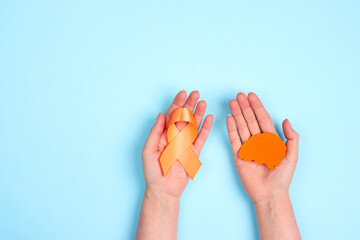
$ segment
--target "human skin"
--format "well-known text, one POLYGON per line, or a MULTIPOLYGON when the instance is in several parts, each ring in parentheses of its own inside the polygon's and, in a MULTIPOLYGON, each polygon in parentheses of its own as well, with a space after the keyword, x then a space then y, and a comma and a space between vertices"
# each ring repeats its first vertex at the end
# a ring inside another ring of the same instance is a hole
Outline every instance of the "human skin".
MULTIPOLYGON (((181 195, 187 185, 190 178, 178 161, 173 164, 166 177, 163 174, 159 160, 161 154, 168 144, 166 135, 166 131, 172 114, 177 108, 185 107, 193 111, 195 107, 194 118, 198 130, 205 113, 206 105, 205 101, 198 101, 200 96, 198 91, 191 92, 188 98, 186 91, 180 91, 176 96, 168 109, 164 115, 159 113, 155 123, 150 132, 142 151, 143 170, 146 183, 146 187, 141 208, 136 236, 136 240, 149 239, 176 239, 181 195)), ((213 115, 207 115, 205 119, 198 135, 191 147, 198 158, 210 131, 213 119, 213 115)), ((175 124, 179 130, 185 127, 186 123, 180 122, 175 124)))
POLYGON ((284 134, 287 140, 286 143, 287 148, 286 157, 282 160, 280 165, 275 167, 272 171, 264 164, 258 164, 253 161, 245 161, 239 158, 238 153, 242 144, 252 136, 263 132, 267 132, 277 134, 273 123, 270 117, 257 95, 251 92, 246 96, 244 93, 238 92, 236 99, 231 99, 229 103, 231 114, 227 118, 227 127, 235 164, 239 177, 246 191, 254 205, 259 231, 260 239, 302 239, 298 228, 289 195, 289 187, 292 180, 298 159, 298 150, 299 136, 287 119, 283 121, 282 125, 284 134))

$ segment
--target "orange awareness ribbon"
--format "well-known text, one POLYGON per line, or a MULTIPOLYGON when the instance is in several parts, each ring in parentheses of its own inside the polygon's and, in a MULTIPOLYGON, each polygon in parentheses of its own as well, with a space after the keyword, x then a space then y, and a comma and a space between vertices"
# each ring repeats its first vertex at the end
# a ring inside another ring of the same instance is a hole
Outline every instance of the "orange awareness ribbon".
POLYGON ((164 175, 166 176, 171 166, 178 160, 185 170, 192 180, 193 179, 201 165, 200 161, 191 148, 192 143, 196 140, 198 130, 195 123, 192 111, 187 108, 178 108, 172 115, 167 132, 167 139, 169 144, 162 153, 160 157, 160 162, 164 175), (183 121, 188 123, 180 132, 174 123, 183 121))

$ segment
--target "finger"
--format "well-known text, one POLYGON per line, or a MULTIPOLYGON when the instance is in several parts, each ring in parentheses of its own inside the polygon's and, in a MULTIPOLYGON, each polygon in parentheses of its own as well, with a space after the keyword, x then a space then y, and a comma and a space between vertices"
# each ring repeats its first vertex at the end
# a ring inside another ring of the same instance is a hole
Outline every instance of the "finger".
POLYGON ((297 162, 298 154, 299 135, 298 134, 292 127, 292 126, 289 120, 284 120, 282 124, 284 134, 287 140, 286 143, 287 149, 286 153, 286 157, 290 160, 292 160, 296 163, 297 162))
POLYGON ((235 99, 231 99, 229 103, 230 110, 232 114, 235 121, 238 133, 239 134, 242 141, 243 142, 249 139, 251 135, 246 122, 242 113, 240 107, 238 103, 235 99))
POLYGON ((258 123, 260 127, 262 132, 267 132, 277 134, 273 123, 268 113, 265 109, 262 103, 258 97, 255 93, 250 92, 248 95, 248 99, 249 103, 255 114, 258 123))
POLYGON ((239 104, 243 115, 248 127, 251 134, 251 135, 255 135, 259 133, 261 133, 260 128, 258 124, 257 120, 253 111, 251 107, 245 94, 240 92, 239 92, 237 96, 237 100, 239 104))
POLYGON ((152 153, 158 151, 159 144, 160 138, 163 132, 164 132, 165 122, 165 118, 163 114, 161 113, 159 113, 157 117, 156 121, 154 125, 151 129, 142 151, 143 154, 152 153))
POLYGON ((192 91, 189 96, 185 103, 184 107, 190 109, 192 112, 193 110, 194 109, 196 104, 199 99, 200 96, 199 91, 192 91))
POLYGON ((198 158, 205 143, 210 131, 212 125, 213 119, 213 115, 209 115, 205 117, 203 124, 199 133, 197 137, 194 142, 193 147, 194 152, 198 158))
POLYGON ((227 118, 227 126, 228 134, 230 142, 234 156, 237 155, 238 151, 240 150, 241 144, 240 138, 237 130, 236 121, 232 115, 231 117, 230 113, 227 118))
POLYGON ((185 90, 182 90, 176 95, 172 103, 168 109, 165 114, 166 126, 167 127, 170 121, 172 113, 177 109, 182 107, 184 105, 186 98, 187 95, 185 90))
POLYGON ((195 110, 194 117, 195 122, 197 129, 199 129, 201 122, 206 110, 207 105, 205 101, 203 100, 201 100, 197 105, 195 110))

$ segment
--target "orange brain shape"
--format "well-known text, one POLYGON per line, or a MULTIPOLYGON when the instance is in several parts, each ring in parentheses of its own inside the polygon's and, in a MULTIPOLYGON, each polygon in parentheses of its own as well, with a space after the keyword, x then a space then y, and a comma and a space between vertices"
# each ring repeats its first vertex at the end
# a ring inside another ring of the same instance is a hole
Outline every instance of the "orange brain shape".
POLYGON ((250 161, 254 160, 257 164, 265 164, 270 170, 274 170, 274 166, 279 166, 282 160, 286 155, 286 144, 282 141, 280 137, 275 134, 271 133, 261 133, 251 137, 246 141, 244 142, 239 151, 239 155, 240 159, 242 159, 246 161, 250 161))

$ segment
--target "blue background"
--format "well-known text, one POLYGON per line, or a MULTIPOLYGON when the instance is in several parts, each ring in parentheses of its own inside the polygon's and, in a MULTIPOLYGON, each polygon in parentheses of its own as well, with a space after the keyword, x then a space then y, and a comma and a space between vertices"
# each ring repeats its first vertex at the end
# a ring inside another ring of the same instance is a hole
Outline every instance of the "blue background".
POLYGON ((259 95, 280 131, 282 119, 289 118, 301 137, 299 163, 290 189, 292 202, 303 239, 359 239, 360 196, 359 187, 359 152, 360 28, 359 1, 308 1, 60 1, 0 1, 0 239, 134 239, 144 187, 140 152, 148 133, 159 111, 164 112, 178 91, 198 89, 208 104, 207 113, 215 114, 213 128, 200 158, 203 164, 194 181, 190 182, 182 195, 178 239, 257 239, 258 235, 253 208, 236 174, 227 137, 225 119, 229 112, 228 101, 239 91, 254 91, 259 95))

